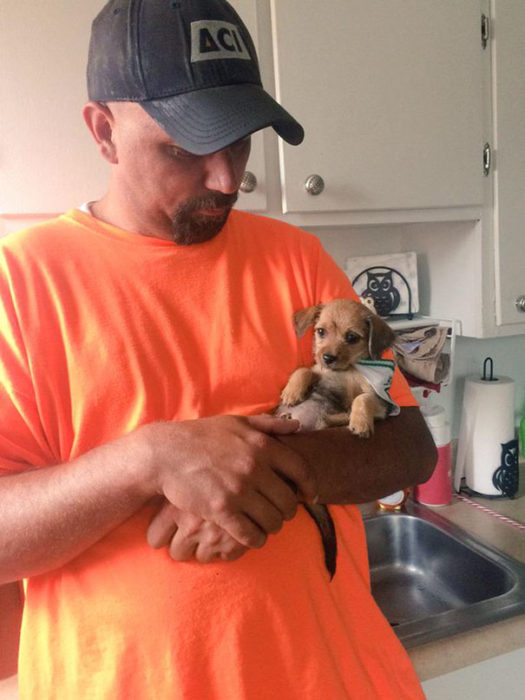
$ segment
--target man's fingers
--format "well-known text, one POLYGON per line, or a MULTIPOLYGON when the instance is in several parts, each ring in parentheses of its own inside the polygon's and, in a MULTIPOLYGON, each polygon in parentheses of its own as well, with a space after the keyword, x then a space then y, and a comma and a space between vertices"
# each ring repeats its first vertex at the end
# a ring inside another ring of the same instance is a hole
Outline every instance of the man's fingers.
POLYGON ((167 501, 152 520, 147 531, 147 541, 150 546, 157 549, 165 546, 169 544, 177 530, 177 525, 175 521, 175 515, 179 512, 177 508, 167 501))
POLYGON ((256 414, 258 415, 248 416, 247 420, 250 426, 260 431, 268 434, 285 435, 294 433, 298 431, 300 427, 300 421, 293 419, 285 419, 269 414, 256 414))
POLYGON ((302 458, 287 446, 276 440, 275 443, 277 448, 274 452, 272 458, 273 470, 290 489, 290 484, 293 485, 296 497, 298 492, 302 501, 315 503, 317 501, 319 490, 317 479, 313 471, 302 458))
POLYGON ((170 557, 176 561, 186 561, 193 559, 201 563, 209 563, 217 560, 232 561, 240 558, 248 549, 237 542, 226 532, 213 523, 204 521, 189 514, 183 514, 182 524, 170 543, 169 549, 170 557))
POLYGON ((254 493, 245 505, 245 514, 260 527, 266 534, 276 534, 282 527, 284 518, 281 510, 274 505, 273 502, 268 499, 265 494, 258 493, 254 493))
POLYGON ((227 532, 232 538, 245 547, 250 548, 260 548, 265 544, 267 537, 266 533, 246 515, 242 514, 231 515, 227 513, 225 515, 217 517, 216 524, 227 532))
MULTIPOLYGON (((318 495, 318 485, 314 474, 302 458, 287 446, 275 439, 271 448, 273 452, 272 466, 275 471, 296 486, 304 502, 316 502, 318 495)), ((275 436, 292 434, 299 429, 300 423, 296 420, 287 420, 268 414, 261 414, 247 417, 248 424, 260 432, 275 436)))
POLYGON ((192 537, 188 537, 181 534, 178 530, 170 542, 169 551, 170 557, 176 561, 188 561, 194 557, 198 542, 192 537))
POLYGON ((298 505, 298 501, 295 484, 277 473, 273 469, 265 475, 264 481, 259 486, 259 491, 279 512, 283 520, 291 520, 296 514, 298 505))

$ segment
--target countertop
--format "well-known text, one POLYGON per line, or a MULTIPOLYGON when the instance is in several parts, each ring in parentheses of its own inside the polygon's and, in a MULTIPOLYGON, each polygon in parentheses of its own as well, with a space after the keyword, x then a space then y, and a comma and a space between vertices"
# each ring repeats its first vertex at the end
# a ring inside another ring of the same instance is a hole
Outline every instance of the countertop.
MULTIPOLYGON (((520 648, 525 647, 525 615, 516 617, 414 648, 408 652, 421 682, 450 672, 520 648)), ((492 499, 469 496, 465 494, 453 495, 452 505, 435 508, 439 514, 465 530, 478 540, 525 563, 525 530, 519 528, 517 524, 525 525, 525 462, 520 467, 520 490, 514 499, 492 499)))

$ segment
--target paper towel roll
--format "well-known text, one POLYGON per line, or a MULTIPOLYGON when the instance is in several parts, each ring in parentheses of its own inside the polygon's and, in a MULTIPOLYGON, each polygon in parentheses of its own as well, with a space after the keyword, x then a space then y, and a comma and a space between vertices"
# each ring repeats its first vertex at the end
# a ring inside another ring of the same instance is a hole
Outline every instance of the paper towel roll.
POLYGON ((470 376, 466 379, 460 428, 458 440, 458 447, 454 483, 456 491, 459 491, 461 479, 464 475, 467 487, 480 494, 490 496, 502 495, 502 491, 493 484, 493 477, 505 458, 505 445, 515 439, 514 410, 514 383, 512 379, 502 376, 493 380, 485 380, 475 376, 470 376))

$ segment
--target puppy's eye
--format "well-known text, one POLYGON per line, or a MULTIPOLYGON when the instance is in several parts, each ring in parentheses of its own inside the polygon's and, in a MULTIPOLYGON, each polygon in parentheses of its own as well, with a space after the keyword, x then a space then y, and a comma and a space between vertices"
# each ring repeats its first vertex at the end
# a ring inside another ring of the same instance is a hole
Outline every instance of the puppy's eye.
POLYGON ((350 345, 359 342, 360 338, 361 337, 352 332, 347 332, 344 337, 346 343, 350 345))
POLYGON ((326 331, 324 328, 320 327, 318 328, 316 328, 315 331, 316 335, 321 338, 325 336, 326 335, 326 331))

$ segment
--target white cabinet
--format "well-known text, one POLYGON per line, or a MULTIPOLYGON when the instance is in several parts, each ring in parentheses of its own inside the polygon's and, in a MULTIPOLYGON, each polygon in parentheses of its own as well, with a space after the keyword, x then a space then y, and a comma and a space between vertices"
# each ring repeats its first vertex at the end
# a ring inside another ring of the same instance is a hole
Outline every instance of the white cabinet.
POLYGON ((280 143, 283 212, 368 212, 464 208, 482 208, 482 98, 480 16, 480 0, 327 0, 323 3, 300 0, 271 0, 277 97, 306 128, 306 141, 299 149, 280 143), (324 180, 325 190, 318 196, 307 193, 304 184, 310 174, 319 174, 324 180))
POLYGON ((491 223, 494 228, 495 256, 496 324, 509 326, 517 332, 525 330, 525 6, 524 0, 492 0, 492 24, 494 31, 492 52, 494 117, 493 149, 494 153, 494 208, 491 223), (516 302, 521 296, 524 306, 521 312, 517 306, 516 302))
MULTIPOLYGON (((427 211, 423 219, 466 218, 481 206, 481 92, 478 0, 440 0, 328 0, 323 3, 294 0, 232 0, 260 49, 263 82, 272 93, 274 83, 281 102, 304 124, 307 134, 304 144, 296 148, 280 142, 280 173, 274 134, 254 134, 248 169, 258 181, 254 192, 240 195, 239 206, 284 217, 304 225, 334 222, 325 215, 356 214, 370 222, 379 211, 384 220, 412 220, 399 212, 427 211), (307 176, 317 173, 323 177, 326 189, 318 196, 309 195, 303 187, 307 176)), ((85 70, 90 23, 105 0, 85 0, 79 4, 57 0, 44 10, 29 0, 4 0, 0 5, 0 213, 16 215, 60 212, 79 202, 102 195, 107 181, 107 166, 98 153, 80 114, 86 98, 85 70)), ((337 222, 350 224, 356 220, 348 217, 337 222)))
POLYGON ((459 697, 465 700, 493 700, 497 698, 504 700, 523 700, 523 666, 525 662, 525 649, 521 648, 514 651, 491 658, 487 660, 446 674, 427 681, 422 684, 427 700, 448 700, 459 697))
POLYGON ((440 277, 435 279, 434 295, 436 302, 435 313, 455 312, 463 320, 466 333, 482 337, 525 334, 525 312, 520 310, 515 301, 525 296, 525 74, 525 1, 518 0, 487 0, 483 7, 489 20, 489 35, 484 57, 485 68, 486 120, 485 137, 491 151, 491 166, 489 174, 485 179, 485 205, 481 221, 474 226, 471 236, 449 247, 448 263, 446 259, 446 247, 433 253, 441 256, 444 262, 440 277))
MULTIPOLYGON (((245 175, 250 174, 254 178, 251 192, 239 192, 238 208, 259 212, 264 212, 267 208, 267 199, 266 166, 264 146, 264 136, 262 131, 252 135, 251 151, 245 175)), ((230 4, 234 7, 247 27, 257 49, 259 42, 259 33, 256 0, 230 0, 230 4)), ((266 70, 266 66, 261 64, 262 79, 265 86, 271 82, 271 77, 266 70)))

